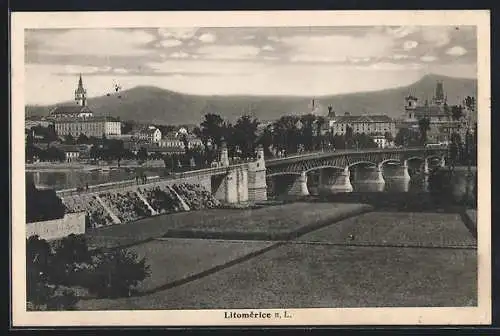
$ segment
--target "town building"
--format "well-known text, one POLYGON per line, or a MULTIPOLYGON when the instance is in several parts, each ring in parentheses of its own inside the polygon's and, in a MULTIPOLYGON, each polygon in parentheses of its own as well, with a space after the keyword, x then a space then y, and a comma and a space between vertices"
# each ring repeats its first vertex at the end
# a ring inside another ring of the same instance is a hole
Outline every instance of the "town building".
POLYGON ((328 120, 328 126, 333 134, 344 135, 349 127, 351 128, 354 134, 358 133, 359 134, 364 133, 368 135, 384 135, 389 132, 394 137, 396 133, 395 121, 387 115, 351 115, 347 112, 342 116, 336 116, 334 111, 331 108, 327 118, 328 120))
POLYGON ((57 148, 61 150, 65 153, 65 156, 66 162, 71 162, 76 161, 80 158, 80 154, 82 150, 80 145, 58 145, 57 148))
POLYGON ((120 119, 106 116, 95 116, 87 105, 87 93, 83 86, 82 76, 80 75, 77 88, 75 91, 75 105, 63 105, 55 107, 50 114, 50 119, 53 120, 56 132, 60 136, 71 135, 76 138, 81 134, 91 137, 98 137, 121 134, 121 124, 120 119))
POLYGON ((70 118, 66 119, 58 120, 54 122, 56 133, 60 136, 71 134, 74 137, 78 137, 81 133, 88 137, 99 137, 113 135, 121 135, 121 123, 119 119, 111 117, 101 116, 103 117, 97 117, 78 119, 74 119, 70 118))
POLYGON ((393 147, 393 141, 391 141, 384 135, 372 135, 371 137, 374 142, 376 143, 379 148, 384 148, 393 147))
POLYGON ((203 144, 200 138, 193 134, 188 132, 186 128, 181 128, 177 131, 173 131, 166 134, 162 139, 160 143, 160 147, 167 148, 185 148, 185 141, 187 141, 187 145, 188 149, 192 149, 198 147, 202 147, 203 144))
POLYGON ((403 121, 399 125, 400 128, 410 128, 419 131, 419 120, 426 118, 429 120, 429 129, 427 133, 427 141, 430 143, 447 143, 452 132, 454 131, 465 132, 466 127, 462 127, 465 121, 466 115, 460 120, 452 120, 452 107, 448 105, 447 99, 442 82, 437 82, 434 96, 429 103, 428 99, 421 104, 418 98, 410 94, 405 99, 405 108, 403 121))
POLYGON ((47 127, 53 124, 53 122, 45 117, 41 116, 33 116, 25 118, 25 129, 31 129, 32 127, 36 127, 38 126, 43 127, 47 127))
POLYGON ((136 139, 142 142, 152 144, 159 144, 162 138, 162 135, 161 130, 154 126, 149 126, 139 130, 136 134, 136 139))

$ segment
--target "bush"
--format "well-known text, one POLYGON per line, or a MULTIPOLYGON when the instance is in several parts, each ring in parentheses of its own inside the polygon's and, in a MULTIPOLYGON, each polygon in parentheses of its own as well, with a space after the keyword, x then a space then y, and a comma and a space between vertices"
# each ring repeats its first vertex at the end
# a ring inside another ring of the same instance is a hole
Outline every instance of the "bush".
POLYGON ((73 309, 79 298, 73 290, 77 287, 81 287, 101 297, 111 297, 128 296, 133 288, 150 275, 150 269, 146 262, 145 257, 139 260, 136 254, 126 250, 117 250, 110 252, 101 252, 91 253, 88 248, 87 242, 84 235, 70 235, 55 243, 53 247, 46 241, 36 236, 30 237, 26 242, 27 250, 26 256, 27 264, 27 299, 29 309, 42 310, 66 310, 73 309))
POLYGON ((95 256, 93 267, 89 268, 90 275, 87 279, 91 281, 85 286, 91 291, 101 297, 115 298, 122 296, 130 296, 131 290, 150 275, 150 267, 146 263, 145 257, 139 260, 136 254, 130 251, 124 250, 115 250, 111 252, 105 252, 95 256))
POLYGON ((45 221, 64 217, 65 211, 66 209, 61 200, 54 190, 37 190, 33 183, 28 182, 26 186, 26 218, 27 222, 32 222, 45 221))

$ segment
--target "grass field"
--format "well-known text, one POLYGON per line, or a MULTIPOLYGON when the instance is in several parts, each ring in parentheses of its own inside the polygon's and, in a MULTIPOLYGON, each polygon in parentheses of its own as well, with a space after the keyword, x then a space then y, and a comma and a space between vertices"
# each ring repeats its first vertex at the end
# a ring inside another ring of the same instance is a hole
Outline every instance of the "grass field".
POLYGON ((111 226, 90 231, 86 234, 90 243, 98 247, 109 247, 126 245, 145 241, 163 236, 191 238, 261 239, 286 239, 294 235, 343 218, 368 211, 371 207, 360 204, 308 203, 303 202, 253 209, 234 210, 224 209, 204 210, 159 216, 147 218, 131 223, 111 226))
MULTIPOLYGON (((423 213, 419 214, 407 213, 390 214, 379 212, 372 212, 352 219, 340 221, 274 248, 262 254, 181 285, 143 296, 113 300, 95 300, 81 301, 78 305, 80 310, 119 309, 188 309, 247 308, 276 308, 285 306, 291 308, 323 307, 458 306, 473 306, 477 304, 477 254, 474 248, 467 249, 410 247, 350 246, 345 243, 345 234, 356 234, 356 240, 378 245, 386 239, 396 243, 421 243, 421 245, 474 244, 469 232, 461 226, 460 215, 423 213)), ((202 261, 186 253, 180 253, 175 257, 176 267, 190 263, 193 258, 202 265, 202 261)), ((205 253, 216 255, 225 249, 204 248, 205 253)), ((161 268, 164 261, 158 259, 153 262, 161 268)), ((159 274, 154 284, 162 282, 159 274)), ((187 245, 184 251, 190 251, 187 245)))
POLYGON ((346 219, 337 223, 301 236, 298 240, 338 243, 385 245, 434 246, 438 247, 455 246, 465 246, 476 247, 476 241, 463 223, 459 214, 425 213, 397 212, 373 212, 346 219), (350 234, 354 235, 353 242, 348 239, 350 234))
POLYGON ((135 246, 130 249, 137 253, 141 257, 147 257, 147 262, 151 268, 151 276, 140 284, 139 291, 149 291, 173 282, 202 272, 252 253, 263 249, 272 245, 272 242, 250 241, 221 241, 190 239, 162 239, 135 246))

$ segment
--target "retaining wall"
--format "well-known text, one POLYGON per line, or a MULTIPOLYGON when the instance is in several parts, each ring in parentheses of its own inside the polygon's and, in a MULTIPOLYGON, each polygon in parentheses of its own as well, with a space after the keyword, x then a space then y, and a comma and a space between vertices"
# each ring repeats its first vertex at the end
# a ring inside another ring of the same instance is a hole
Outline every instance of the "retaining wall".
POLYGON ((85 212, 80 212, 78 213, 68 213, 62 218, 53 220, 29 223, 26 224, 26 237, 37 235, 42 239, 51 240, 63 238, 71 234, 85 234, 85 212))

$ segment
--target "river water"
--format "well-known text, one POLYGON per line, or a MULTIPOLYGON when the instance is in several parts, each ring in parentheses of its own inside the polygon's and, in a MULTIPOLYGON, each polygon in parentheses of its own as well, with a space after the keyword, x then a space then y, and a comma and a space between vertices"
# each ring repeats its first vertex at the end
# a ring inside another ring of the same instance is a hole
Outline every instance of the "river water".
MULTIPOLYGON (((37 187, 48 188, 53 188, 57 190, 80 187, 95 185, 104 183, 134 179, 136 175, 135 169, 115 169, 107 171, 97 170, 93 171, 83 170, 69 170, 54 172, 55 171, 26 172, 26 179, 33 179, 37 187)), ((427 182, 413 170, 409 170, 412 176, 411 180, 395 177, 393 170, 389 165, 384 168, 384 177, 385 183, 371 182, 367 182, 374 171, 368 167, 358 167, 351 173, 351 181, 354 191, 361 192, 415 192, 427 191, 427 182), (363 178, 363 182, 358 181, 363 178)), ((152 169, 144 169, 145 176, 161 176, 163 173, 162 169, 152 169)), ((316 186, 311 176, 308 186, 313 195, 316 186)))

